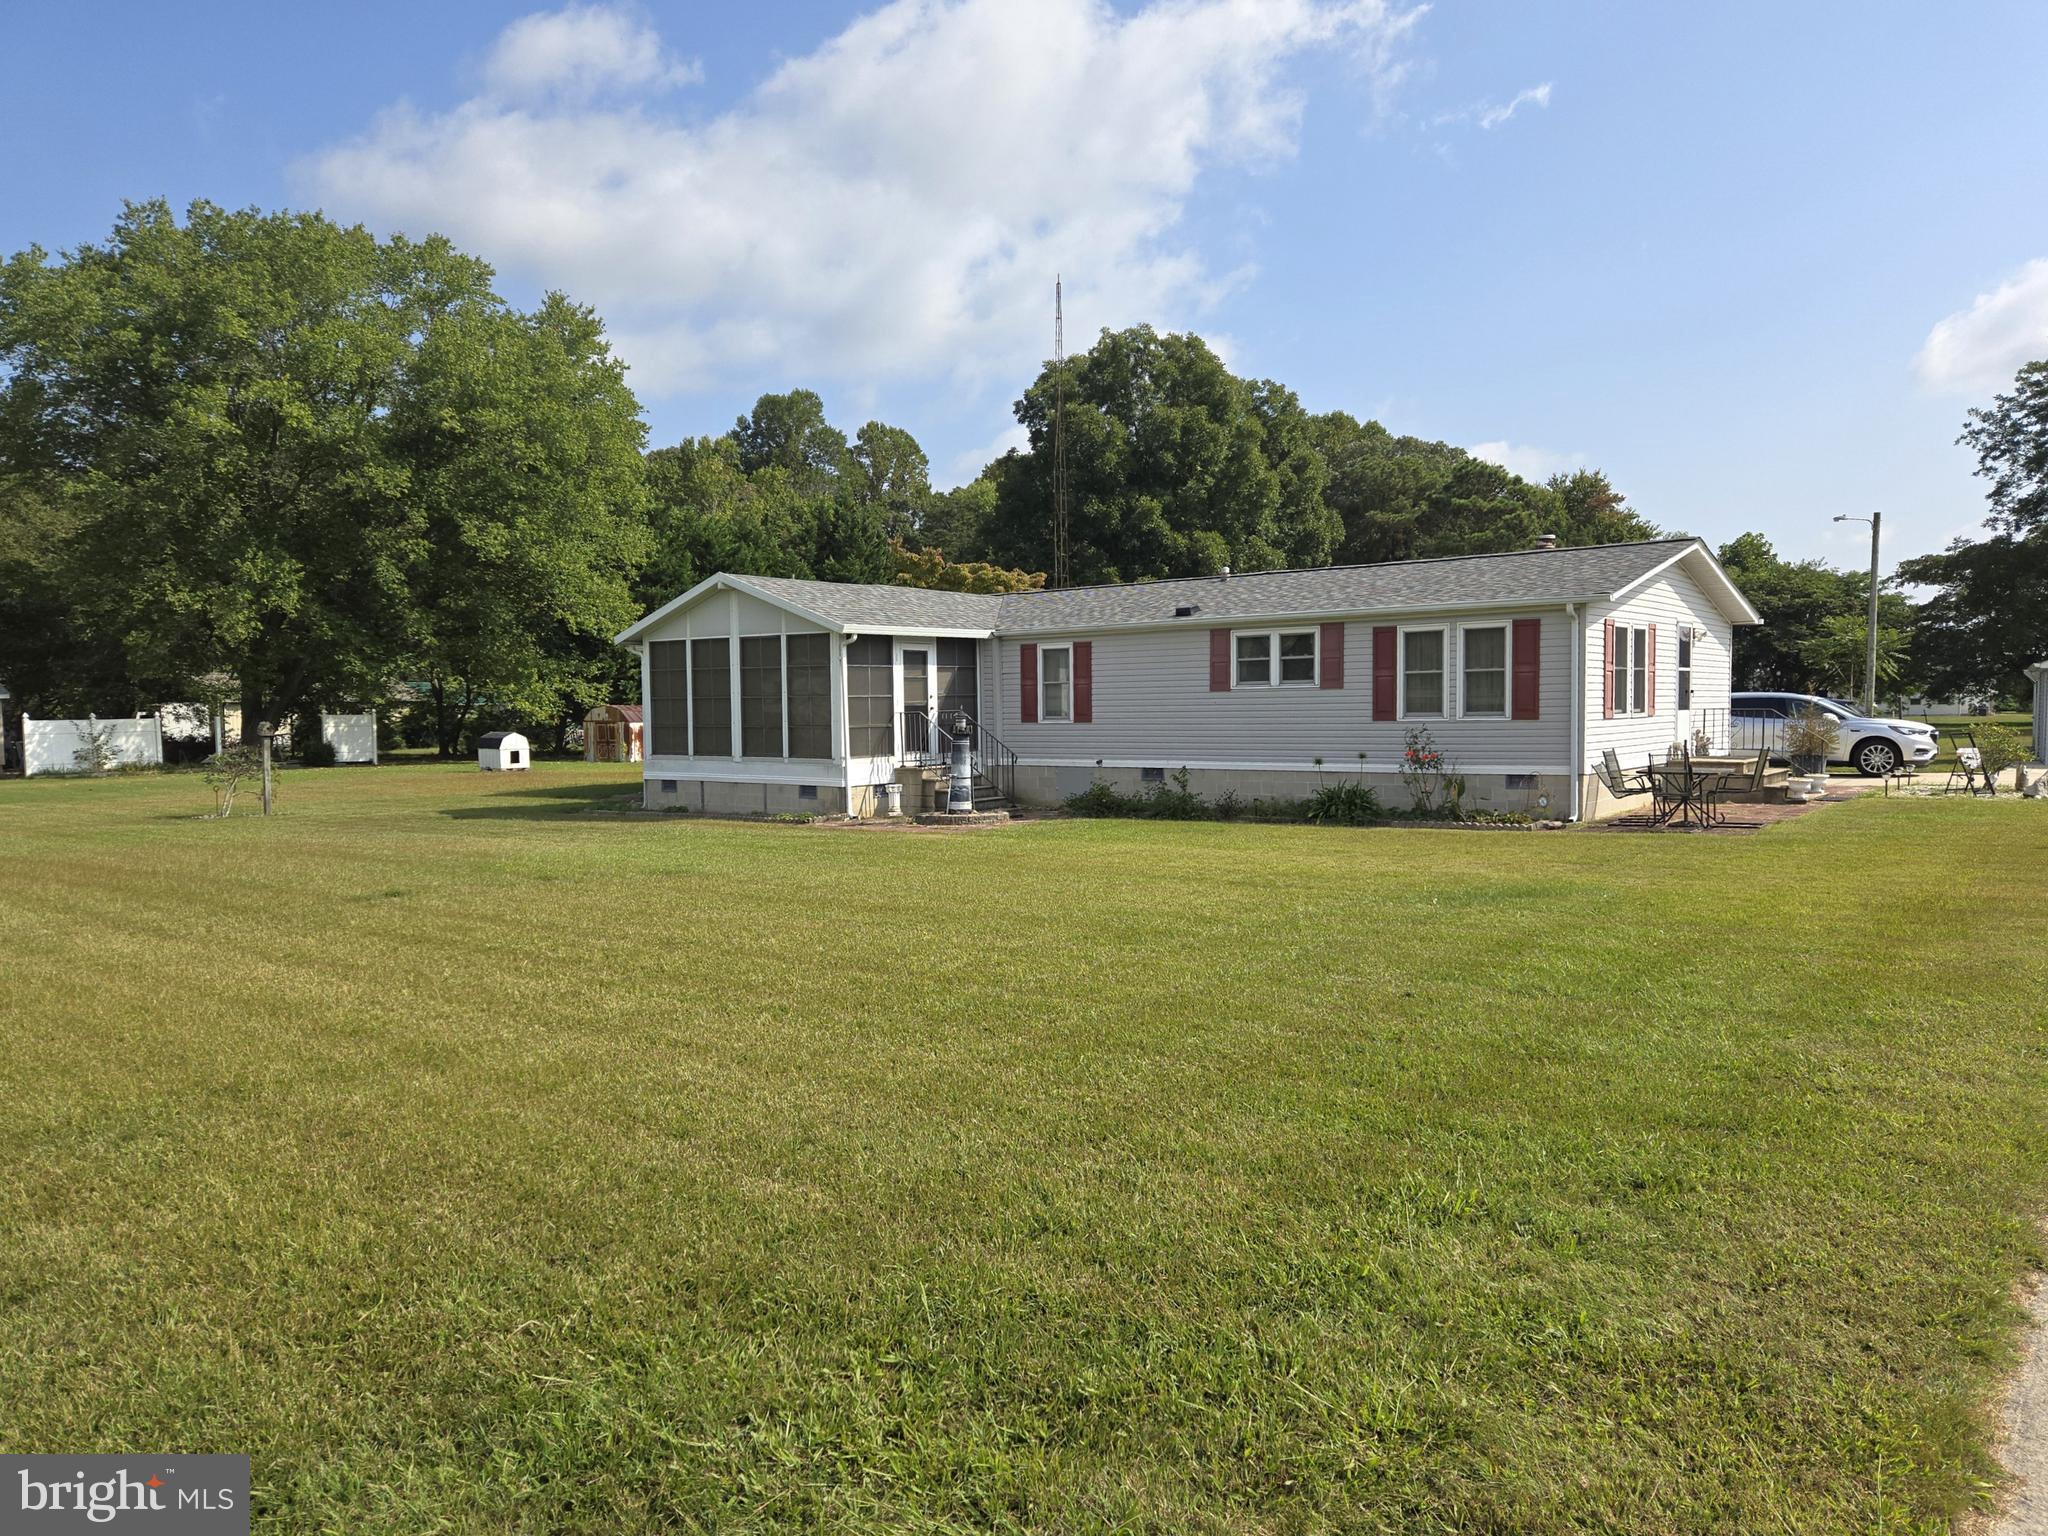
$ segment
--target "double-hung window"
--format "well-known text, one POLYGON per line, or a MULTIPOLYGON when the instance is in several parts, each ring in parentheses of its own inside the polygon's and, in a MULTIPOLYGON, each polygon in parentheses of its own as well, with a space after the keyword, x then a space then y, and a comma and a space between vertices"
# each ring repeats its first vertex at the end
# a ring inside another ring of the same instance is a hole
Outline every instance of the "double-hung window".
POLYGON ((1462 680, 1460 714, 1465 717, 1508 718, 1509 654, 1509 628, 1505 625, 1469 626, 1461 630, 1462 680))
POLYGON ((1401 692, 1399 714, 1404 718, 1428 717, 1439 718, 1446 714, 1446 631, 1441 628, 1403 630, 1401 634, 1401 692))
POLYGON ((1648 633, 1647 627, 1617 625, 1614 630, 1613 673, 1613 705, 1615 714, 1640 714, 1648 712, 1648 633))
POLYGON ((1068 645, 1046 645, 1039 648, 1040 686, 1040 720, 1045 721, 1071 721, 1073 717, 1072 672, 1072 648, 1068 645))
POLYGON ((1693 651, 1693 640, 1690 626, 1680 626, 1677 643, 1676 708, 1687 711, 1691 706, 1693 651))
POLYGON ((1309 629, 1289 631, 1239 632, 1234 636, 1234 687, 1286 686, 1315 686, 1318 675, 1318 631, 1309 629))

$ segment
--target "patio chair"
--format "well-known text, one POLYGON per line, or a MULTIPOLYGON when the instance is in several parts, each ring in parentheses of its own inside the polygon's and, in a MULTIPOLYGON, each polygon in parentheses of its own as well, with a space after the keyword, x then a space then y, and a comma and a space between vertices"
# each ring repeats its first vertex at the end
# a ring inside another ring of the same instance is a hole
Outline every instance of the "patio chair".
POLYGON ((1943 787, 1942 794, 1961 792, 1973 795, 1986 792, 1996 794, 1989 775, 1984 772, 1981 752, 1974 740, 1974 733, 1967 728, 1960 730, 1951 730, 1949 734, 1954 745, 1954 764, 1943 787))

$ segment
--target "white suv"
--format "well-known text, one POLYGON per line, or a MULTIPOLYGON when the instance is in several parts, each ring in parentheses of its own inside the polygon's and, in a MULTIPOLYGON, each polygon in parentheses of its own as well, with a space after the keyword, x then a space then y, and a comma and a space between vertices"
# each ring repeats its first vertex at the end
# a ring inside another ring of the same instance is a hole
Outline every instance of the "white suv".
POLYGON ((1776 756, 1784 756, 1783 736, 1788 721, 1814 707, 1838 722, 1834 761, 1851 765, 1866 776, 1884 776, 1903 766, 1918 767, 1937 755, 1937 732, 1923 722, 1863 716, 1854 706, 1820 696, 1784 693, 1738 693, 1731 695, 1731 748, 1737 752, 1764 747, 1776 756))

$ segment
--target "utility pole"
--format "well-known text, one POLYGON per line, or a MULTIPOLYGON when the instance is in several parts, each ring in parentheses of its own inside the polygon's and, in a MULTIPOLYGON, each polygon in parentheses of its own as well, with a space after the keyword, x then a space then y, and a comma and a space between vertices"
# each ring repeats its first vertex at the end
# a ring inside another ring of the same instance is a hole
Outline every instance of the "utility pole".
POLYGON ((1874 716, 1876 711, 1876 678, 1878 647, 1878 609, 1881 512, 1874 511, 1869 518, 1839 515, 1832 519, 1836 522, 1867 522, 1871 528, 1871 549, 1867 619, 1865 666, 1860 704, 1865 716, 1874 716))

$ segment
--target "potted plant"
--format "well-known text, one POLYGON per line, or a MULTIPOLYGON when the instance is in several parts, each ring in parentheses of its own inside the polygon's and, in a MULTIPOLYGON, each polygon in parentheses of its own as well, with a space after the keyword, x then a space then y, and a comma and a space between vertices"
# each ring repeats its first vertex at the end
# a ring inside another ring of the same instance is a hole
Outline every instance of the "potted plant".
POLYGON ((1806 779, 1808 794, 1823 794, 1826 788, 1827 764, 1834 754, 1838 739, 1838 723, 1834 717, 1816 705, 1809 705, 1803 712, 1788 721, 1784 736, 1784 747, 1795 779, 1806 779))

